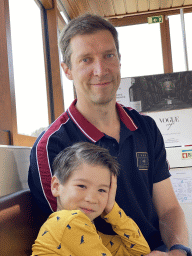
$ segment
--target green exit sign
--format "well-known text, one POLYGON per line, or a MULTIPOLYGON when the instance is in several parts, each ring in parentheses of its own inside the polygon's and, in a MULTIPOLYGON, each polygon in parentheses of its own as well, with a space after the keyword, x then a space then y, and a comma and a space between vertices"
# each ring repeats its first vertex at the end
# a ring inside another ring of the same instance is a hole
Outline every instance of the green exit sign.
POLYGON ((149 24, 156 23, 162 23, 163 21, 163 16, 161 15, 157 16, 148 17, 148 22, 149 24))

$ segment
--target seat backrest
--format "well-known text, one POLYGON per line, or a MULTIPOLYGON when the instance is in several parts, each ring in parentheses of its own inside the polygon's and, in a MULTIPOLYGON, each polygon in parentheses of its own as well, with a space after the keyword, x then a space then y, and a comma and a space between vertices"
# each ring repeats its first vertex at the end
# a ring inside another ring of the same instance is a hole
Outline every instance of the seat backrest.
POLYGON ((42 212, 33 199, 29 189, 26 189, 0 198, 0 255, 7 256, 25 256, 31 255, 31 249, 34 242, 41 226, 44 223, 48 216, 42 212))

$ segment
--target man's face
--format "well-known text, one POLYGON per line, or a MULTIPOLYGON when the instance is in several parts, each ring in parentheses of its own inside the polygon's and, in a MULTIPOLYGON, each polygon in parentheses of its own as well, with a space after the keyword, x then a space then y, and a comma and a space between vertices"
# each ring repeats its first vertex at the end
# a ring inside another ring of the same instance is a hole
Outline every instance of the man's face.
POLYGON ((106 104, 112 100, 116 101, 116 92, 119 86, 120 82, 120 62, 115 44, 114 38, 111 33, 107 30, 102 30, 92 34, 78 35, 72 38, 70 44, 72 54, 71 55, 71 69, 67 68, 65 64, 63 64, 63 68, 66 74, 69 79, 74 81, 75 86, 77 94, 77 98, 83 103, 90 102, 96 104, 106 104))
POLYGON ((107 204, 110 185, 110 172, 108 168, 101 166, 94 166, 84 163, 79 166, 78 170, 73 171, 71 175, 63 186, 58 180, 57 177, 53 176, 52 183, 52 191, 53 195, 57 197, 57 210, 80 210, 83 212, 92 220, 101 215, 105 208, 107 204))

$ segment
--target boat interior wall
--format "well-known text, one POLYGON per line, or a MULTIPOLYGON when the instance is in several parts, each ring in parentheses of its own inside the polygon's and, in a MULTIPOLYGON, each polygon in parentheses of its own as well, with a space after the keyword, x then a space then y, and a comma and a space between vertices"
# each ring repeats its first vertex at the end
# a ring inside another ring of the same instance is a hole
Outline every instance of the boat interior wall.
POLYGON ((1 176, 0 183, 0 197, 4 196, 5 195, 19 191, 28 187, 27 179, 28 177, 29 159, 30 153, 31 148, 27 147, 5 146, 0 145, 0 178, 1 176))

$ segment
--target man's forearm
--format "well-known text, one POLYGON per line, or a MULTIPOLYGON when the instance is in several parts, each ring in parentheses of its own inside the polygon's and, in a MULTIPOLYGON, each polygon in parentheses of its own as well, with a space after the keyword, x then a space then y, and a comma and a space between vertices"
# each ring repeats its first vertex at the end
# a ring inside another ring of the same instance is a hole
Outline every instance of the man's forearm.
POLYGON ((188 234, 187 225, 185 219, 185 217, 183 211, 180 207, 175 207, 177 208, 174 208, 167 213, 162 216, 159 220, 160 230, 162 238, 168 249, 175 244, 181 244, 187 246, 188 246, 188 234))

